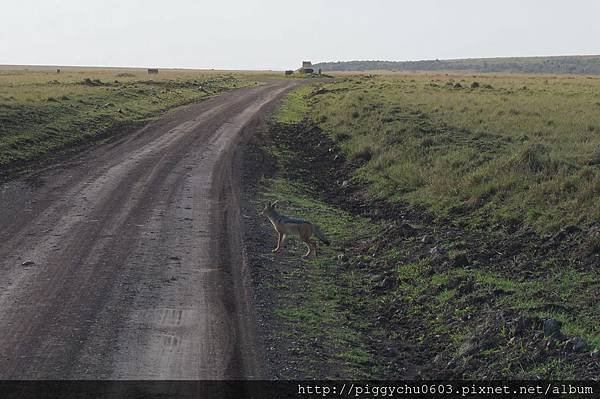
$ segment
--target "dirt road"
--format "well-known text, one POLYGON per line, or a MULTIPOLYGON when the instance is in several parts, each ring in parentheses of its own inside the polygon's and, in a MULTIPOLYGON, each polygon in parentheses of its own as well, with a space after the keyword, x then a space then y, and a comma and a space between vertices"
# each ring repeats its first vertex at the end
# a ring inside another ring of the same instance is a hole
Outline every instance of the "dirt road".
POLYGON ((241 245, 240 216, 237 186, 236 147, 258 124, 293 83, 277 82, 258 87, 241 89, 171 112, 138 132, 80 156, 29 181, 14 181, 0 187, 0 378, 66 379, 193 379, 258 378, 263 375, 261 354, 255 343, 253 314, 248 301, 247 278, 241 245))

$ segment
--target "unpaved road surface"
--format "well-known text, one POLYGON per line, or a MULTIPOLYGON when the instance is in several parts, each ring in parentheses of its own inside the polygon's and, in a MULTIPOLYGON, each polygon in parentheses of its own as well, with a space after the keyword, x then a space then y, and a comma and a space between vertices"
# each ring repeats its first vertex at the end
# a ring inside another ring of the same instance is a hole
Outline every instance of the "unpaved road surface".
POLYGON ((40 174, 35 180, 10 182, 0 187, 0 379, 234 379, 263 377, 261 351, 256 343, 241 238, 236 149, 294 83, 274 81, 263 86, 241 89, 171 112, 141 130, 40 174))

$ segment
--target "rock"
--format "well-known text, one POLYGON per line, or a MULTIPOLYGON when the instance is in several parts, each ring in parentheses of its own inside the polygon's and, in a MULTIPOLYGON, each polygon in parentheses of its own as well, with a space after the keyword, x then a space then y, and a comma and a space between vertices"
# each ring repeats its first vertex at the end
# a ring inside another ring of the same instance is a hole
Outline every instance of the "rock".
POLYGON ((469 265, 469 261, 467 256, 465 255, 467 254, 458 254, 453 260, 453 266, 456 267, 463 267, 469 265))
POLYGON ((424 235, 421 240, 422 243, 427 244, 432 243, 433 241, 432 237, 428 235, 424 235))
POLYGON ((35 262, 30 260, 24 262, 23 261, 22 266, 28 266, 35 265, 35 262))
POLYGON ((600 357, 600 351, 598 349, 594 349, 591 353, 590 351, 590 355, 592 358, 596 358, 600 357))
POLYGON ((573 351, 577 352, 581 352, 586 350, 587 348, 587 344, 583 339, 579 338, 579 339, 573 346, 573 351))
POLYGON ((565 348, 570 351, 575 352, 583 352, 587 348, 587 344, 582 338, 578 337, 571 337, 565 344, 565 348))
POLYGON ((543 328, 544 336, 548 338, 553 338, 555 339, 560 338, 561 334, 560 328, 561 330, 562 323, 554 319, 550 318, 549 318, 545 320, 544 319, 543 328))

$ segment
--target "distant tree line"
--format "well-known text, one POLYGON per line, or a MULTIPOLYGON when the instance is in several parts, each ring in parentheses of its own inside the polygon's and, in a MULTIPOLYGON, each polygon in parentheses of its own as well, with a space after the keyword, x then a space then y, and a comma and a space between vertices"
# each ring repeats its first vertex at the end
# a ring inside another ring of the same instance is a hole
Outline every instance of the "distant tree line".
POLYGON ((540 74, 600 74, 600 55, 598 56, 570 56, 536 57, 486 58, 481 58, 450 60, 395 61, 355 61, 325 62, 314 64, 314 68, 326 71, 370 71, 375 70, 398 71, 459 71, 483 73, 488 72, 531 73, 540 74))

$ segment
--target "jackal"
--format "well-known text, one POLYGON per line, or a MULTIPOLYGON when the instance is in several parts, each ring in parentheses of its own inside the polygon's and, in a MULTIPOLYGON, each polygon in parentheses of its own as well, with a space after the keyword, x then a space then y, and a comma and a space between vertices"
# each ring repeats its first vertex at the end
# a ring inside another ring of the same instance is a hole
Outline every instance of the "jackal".
POLYGON ((325 236, 318 226, 308 221, 302 219, 289 217, 280 214, 275 210, 276 202, 266 204, 261 214, 267 217, 278 234, 278 240, 277 247, 271 252, 278 252, 288 235, 296 235, 308 246, 308 252, 302 257, 305 258, 312 254, 317 257, 317 244, 310 238, 314 235, 326 245, 330 245, 330 241, 325 236))

